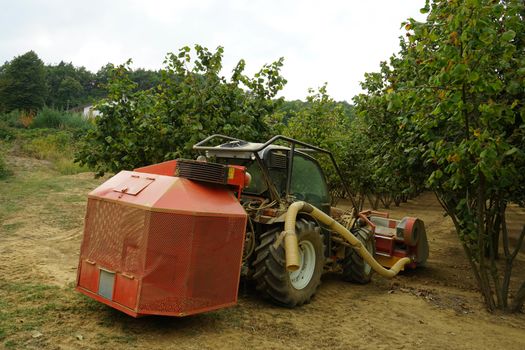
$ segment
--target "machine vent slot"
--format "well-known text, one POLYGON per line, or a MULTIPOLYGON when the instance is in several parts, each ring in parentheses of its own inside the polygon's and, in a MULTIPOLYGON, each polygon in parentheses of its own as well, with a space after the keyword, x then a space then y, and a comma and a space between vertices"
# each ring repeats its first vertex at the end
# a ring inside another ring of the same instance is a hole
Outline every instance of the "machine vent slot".
POLYGON ((287 164, 288 158, 286 153, 276 152, 272 152, 270 155, 270 162, 269 167, 272 168, 286 169, 287 168, 287 164))
POLYGON ((227 184, 228 174, 229 167, 225 165, 214 163, 202 162, 182 159, 178 159, 176 169, 175 175, 181 177, 193 180, 221 184, 227 184))

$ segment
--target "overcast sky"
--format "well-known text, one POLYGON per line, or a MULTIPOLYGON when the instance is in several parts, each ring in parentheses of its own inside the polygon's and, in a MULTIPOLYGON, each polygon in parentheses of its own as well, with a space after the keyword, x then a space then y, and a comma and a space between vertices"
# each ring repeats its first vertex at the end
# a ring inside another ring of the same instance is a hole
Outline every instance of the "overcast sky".
POLYGON ((224 47, 224 73, 228 78, 232 69, 241 57, 247 61, 247 73, 253 74, 264 64, 285 57, 285 63, 282 72, 288 83, 282 93, 287 99, 304 99, 309 87, 317 88, 327 81, 329 94, 337 100, 349 100, 360 91, 359 84, 365 72, 377 71, 379 62, 398 50, 398 37, 403 34, 399 23, 410 17, 424 19, 418 10, 424 6, 424 0, 350 0, 343 1, 205 0, 184 1, 168 0, 117 1, 87 0, 82 1, 66 0, 0 0, 0 63, 33 49, 45 63, 55 64, 63 60, 96 72, 102 66, 109 62, 119 64, 132 57, 134 68, 160 69, 166 52, 176 52, 181 46, 199 44, 214 50, 219 45, 224 47))

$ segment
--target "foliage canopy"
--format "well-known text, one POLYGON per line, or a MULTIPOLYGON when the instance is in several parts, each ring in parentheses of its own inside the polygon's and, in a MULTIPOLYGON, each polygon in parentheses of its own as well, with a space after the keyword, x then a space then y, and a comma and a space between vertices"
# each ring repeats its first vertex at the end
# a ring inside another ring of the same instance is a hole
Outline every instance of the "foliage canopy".
POLYGON ((45 87, 45 75, 44 64, 32 50, 20 56, 16 57, 10 62, 5 64, 0 70, 0 111, 9 112, 15 110, 21 110, 35 112, 44 105, 45 87))
POLYGON ((218 47, 214 53, 196 44, 193 58, 190 47, 182 47, 177 54, 171 53, 167 55, 159 84, 148 90, 136 90, 137 84, 130 79, 130 62, 110 70, 110 80, 108 86, 108 97, 96 106, 102 115, 96 119, 96 127, 87 134, 84 145, 76 157, 79 161, 95 169, 99 175, 109 171, 115 172, 124 169, 192 155, 192 145, 210 134, 221 133, 245 139, 257 139, 270 135, 266 117, 273 114, 283 99, 274 99, 287 81, 279 74, 284 59, 263 66, 252 78, 244 75, 245 63, 243 59, 237 63, 229 79, 219 74, 222 68, 223 47, 218 47))
POLYGON ((401 51, 390 59, 389 64, 383 64, 381 72, 368 75, 364 85, 369 94, 356 98, 357 109, 365 114, 366 122, 391 126, 392 133, 397 133, 408 160, 419 159, 428 186, 433 189, 447 213, 452 219, 489 309, 520 310, 525 299, 525 280, 516 285, 514 297, 509 301, 512 266, 525 237, 525 227, 513 248, 510 244, 505 215, 506 206, 512 202, 523 203, 525 192, 525 89, 525 9, 523 1, 436 1, 427 3, 421 12, 428 13, 427 22, 418 22, 412 19, 405 23, 406 39, 401 40, 401 51), (503 243, 503 262, 498 262, 500 236, 503 243))

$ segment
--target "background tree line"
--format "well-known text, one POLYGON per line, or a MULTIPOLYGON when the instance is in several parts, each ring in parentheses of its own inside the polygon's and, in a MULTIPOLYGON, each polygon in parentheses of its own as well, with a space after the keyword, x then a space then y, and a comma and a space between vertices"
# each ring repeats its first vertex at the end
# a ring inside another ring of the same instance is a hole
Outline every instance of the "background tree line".
MULTIPOLYGON (((45 106, 59 110, 66 110, 92 103, 106 96, 107 92, 106 86, 109 79, 109 73, 113 66, 110 62, 94 73, 83 67, 77 67, 72 64, 62 61, 57 64, 45 64, 33 50, 16 57, 0 66, 0 113, 8 113, 14 110, 21 110, 37 112, 45 106)), ((159 71, 148 70, 140 68, 130 72, 132 80, 137 84, 136 89, 148 89, 156 85, 162 79, 159 71)))
MULTIPOLYGON (((56 110, 67 110, 95 102, 107 96, 108 92, 107 86, 109 82, 111 71, 116 67, 110 62, 94 73, 82 66, 78 67, 63 61, 57 64, 45 64, 33 50, 5 62, 0 68, 0 113, 8 113, 14 110, 30 110, 36 112, 45 106, 56 110)), ((158 86, 162 80, 162 70, 150 70, 142 68, 129 69, 129 79, 135 83, 135 90, 147 90, 158 86)), ((292 114, 308 107, 310 102, 298 100, 283 101, 280 109, 285 123, 292 114)), ((341 105, 347 116, 352 116, 352 106, 346 101, 336 102, 341 105)))

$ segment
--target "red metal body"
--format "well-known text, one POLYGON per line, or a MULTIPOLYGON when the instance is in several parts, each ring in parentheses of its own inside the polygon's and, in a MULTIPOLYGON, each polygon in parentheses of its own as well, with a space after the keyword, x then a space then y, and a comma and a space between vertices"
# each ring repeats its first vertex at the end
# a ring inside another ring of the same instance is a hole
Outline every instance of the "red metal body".
POLYGON ((224 307, 236 303, 247 215, 229 187, 201 183, 173 176, 176 162, 171 161, 138 169, 134 172, 122 171, 89 194, 83 239, 78 269, 77 290, 95 299, 135 317, 148 314, 182 316, 224 307))
POLYGON ((386 267, 391 267, 401 258, 408 257, 412 259, 412 262, 404 267, 415 268, 418 266, 424 265, 428 257, 428 245, 424 223, 419 219, 412 217, 405 217, 400 220, 390 219, 388 213, 372 211, 364 211, 359 214, 360 219, 364 221, 370 228, 374 235, 376 247, 375 259, 382 265, 386 267))
MULTIPOLYGON (((180 159, 120 172, 89 194, 83 238, 78 267, 77 290, 92 298, 135 317, 151 314, 160 315, 183 316, 226 307, 236 303, 241 272, 247 215, 239 200, 243 189, 248 185, 250 177, 243 166, 180 159)), ((409 267, 424 264, 429 253, 424 226, 420 219, 406 217, 399 221, 390 219, 386 213, 367 211, 359 214, 363 226, 368 225, 376 240, 376 259, 384 266, 390 267, 402 257, 411 257, 413 262, 409 267)), ((271 219, 283 214, 281 209, 260 207, 260 214, 271 219)))

